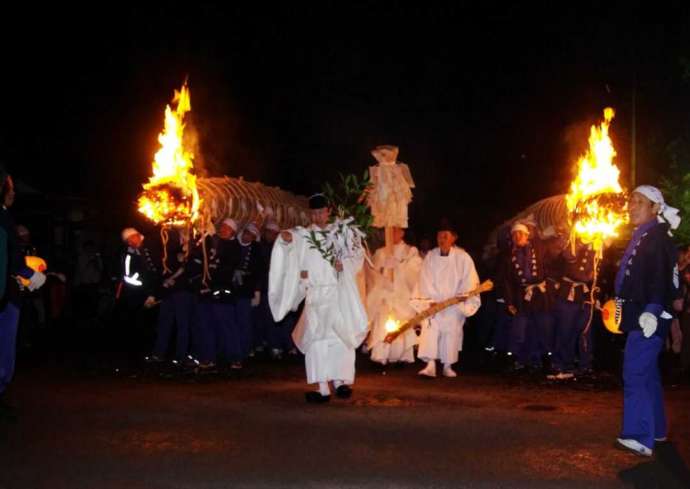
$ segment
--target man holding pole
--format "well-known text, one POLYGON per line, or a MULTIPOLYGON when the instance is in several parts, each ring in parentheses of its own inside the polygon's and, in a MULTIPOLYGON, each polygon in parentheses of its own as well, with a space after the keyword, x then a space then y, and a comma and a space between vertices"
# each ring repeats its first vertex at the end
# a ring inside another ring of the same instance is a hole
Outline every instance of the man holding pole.
POLYGON ((620 446, 641 456, 651 456, 655 442, 666 440, 667 427, 658 362, 658 358, 670 329, 672 304, 678 293, 677 251, 669 235, 669 228, 676 229, 681 221, 677 210, 666 205, 662 193, 655 187, 643 185, 636 188, 629 199, 628 212, 635 229, 623 256, 615 281, 615 287, 617 307, 622 308, 621 329, 627 333, 623 368, 624 398, 622 432, 617 441, 620 446))
MULTIPOLYGON (((437 234, 438 247, 430 251, 423 261, 420 279, 420 293, 435 303, 475 290, 479 284, 479 280, 472 257, 462 249, 455 246, 457 235, 453 227, 447 224, 440 227, 437 234)), ((428 364, 418 374, 427 377, 436 377, 436 360, 440 359, 443 365, 443 376, 456 378, 457 374, 451 366, 458 361, 463 341, 463 327, 466 318, 475 314, 481 305, 480 297, 476 295, 456 305, 441 311, 431 318, 422 330, 418 354, 419 358, 428 364)))

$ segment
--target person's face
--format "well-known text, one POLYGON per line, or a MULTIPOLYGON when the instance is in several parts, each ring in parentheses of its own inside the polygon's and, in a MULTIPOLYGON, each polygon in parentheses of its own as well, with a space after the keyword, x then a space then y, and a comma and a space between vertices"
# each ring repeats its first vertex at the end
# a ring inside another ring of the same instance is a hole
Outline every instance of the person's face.
POLYGON ((137 248, 140 247, 143 241, 143 237, 141 234, 137 233, 132 235, 127 238, 127 244, 133 248, 137 248))
POLYGON ((265 241, 269 243, 274 243, 277 238, 279 234, 278 232, 272 229, 264 229, 263 236, 265 241))
POLYGON ((12 178, 11 176, 8 176, 5 184, 7 188, 3 205, 8 208, 11 207, 14 202, 15 198, 15 190, 12 178))
POLYGON ((330 215, 330 209, 326 207, 327 208, 316 209, 312 209, 310 214, 311 218, 313 224, 317 225, 319 227, 323 228, 327 226, 330 215))
POLYGON ((653 219, 655 219, 660 207, 659 204, 654 203, 643 195, 637 192, 633 192, 628 203, 628 211, 631 223, 635 226, 638 226, 646 223, 653 219))
POLYGON ((447 231, 439 231, 437 234, 437 243, 442 252, 447 253, 450 249, 455 243, 457 238, 453 232, 447 231))
POLYGON ((256 240, 256 236, 253 232, 246 230, 244 230, 242 234, 242 240, 244 243, 248 243, 253 242, 256 240))
POLYGON ((228 240, 232 239, 235 235, 235 231, 232 227, 225 223, 221 223, 218 233, 218 234, 221 239, 228 240))
POLYGON ((512 234, 512 238, 515 245, 515 246, 520 247, 526 247, 529 242, 529 234, 519 230, 518 231, 514 231, 512 234))
POLYGON ((405 230, 404 229, 399 227, 395 227, 394 229, 393 227, 393 243, 397 245, 398 244, 402 242, 405 234, 405 230))

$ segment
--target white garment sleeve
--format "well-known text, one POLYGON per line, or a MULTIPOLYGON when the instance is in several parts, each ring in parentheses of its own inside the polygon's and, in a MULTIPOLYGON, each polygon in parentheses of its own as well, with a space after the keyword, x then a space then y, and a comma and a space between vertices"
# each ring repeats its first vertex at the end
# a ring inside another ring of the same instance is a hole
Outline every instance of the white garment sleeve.
MULTIPOLYGON (((461 283, 461 292, 465 293, 476 289, 479 285, 479 278, 473 261, 470 255, 463 252, 456 266, 462 266, 463 276, 461 283)), ((479 294, 458 304, 459 309, 465 317, 473 316, 478 310, 481 305, 481 300, 479 294)))
POLYGON ((301 283, 300 276, 301 257, 304 245, 303 239, 297 230, 292 230, 293 240, 290 244, 279 238, 272 250, 269 274, 268 303, 275 321, 280 321, 291 311, 295 311, 305 296, 305 290, 301 283))
POLYGON ((420 294, 424 297, 428 298, 435 302, 445 299, 442 297, 435 284, 433 274, 432 252, 429 252, 423 261, 421 268, 419 283, 420 294))

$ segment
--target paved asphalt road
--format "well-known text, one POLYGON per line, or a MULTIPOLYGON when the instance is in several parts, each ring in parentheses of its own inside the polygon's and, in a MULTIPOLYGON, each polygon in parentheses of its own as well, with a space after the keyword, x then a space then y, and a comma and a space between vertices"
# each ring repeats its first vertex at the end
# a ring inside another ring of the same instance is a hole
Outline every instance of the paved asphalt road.
POLYGON ((593 383, 575 382, 556 386, 537 379, 469 371, 454 379, 423 380, 414 375, 420 365, 386 369, 385 375, 364 357, 358 357, 358 376, 352 400, 333 400, 327 405, 305 405, 303 367, 298 361, 279 363, 258 360, 239 374, 198 377, 161 375, 157 370, 115 371, 109 364, 75 355, 22 361, 10 395, 18 410, 18 421, 0 421, 0 488, 167 489, 268 487, 427 488, 551 488, 690 487, 690 386, 669 386, 665 390, 671 429, 671 442, 658 447, 654 459, 642 459, 612 447, 620 422, 622 393, 613 375, 593 383))

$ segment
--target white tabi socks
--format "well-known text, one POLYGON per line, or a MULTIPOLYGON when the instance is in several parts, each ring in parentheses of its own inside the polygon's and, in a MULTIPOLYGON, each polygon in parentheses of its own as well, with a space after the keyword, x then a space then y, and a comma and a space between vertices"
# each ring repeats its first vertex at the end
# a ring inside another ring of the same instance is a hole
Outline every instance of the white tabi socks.
POLYGON ((450 364, 444 364, 443 372, 443 376, 451 378, 457 377, 457 373, 452 369, 452 365, 450 364))
POLYGON ((436 361, 434 360, 430 360, 425 368, 419 371, 418 374, 423 376, 430 377, 436 377, 436 361))
POLYGON ((319 393, 323 396, 330 396, 331 393, 328 384, 328 382, 319 382, 319 393))

